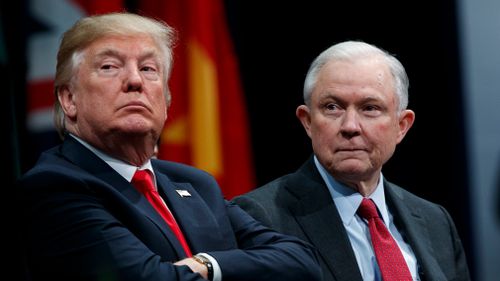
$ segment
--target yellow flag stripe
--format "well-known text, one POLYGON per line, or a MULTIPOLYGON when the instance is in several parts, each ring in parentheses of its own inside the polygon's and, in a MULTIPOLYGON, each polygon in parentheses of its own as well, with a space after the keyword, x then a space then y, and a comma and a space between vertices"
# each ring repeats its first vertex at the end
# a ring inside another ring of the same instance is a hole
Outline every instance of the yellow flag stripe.
POLYGON ((168 129, 162 131, 161 140, 162 143, 181 144, 185 144, 187 141, 187 121, 185 116, 181 116, 174 121, 169 123, 168 125, 168 129))
POLYGON ((189 109, 190 141, 192 148, 192 157, 194 165, 218 177, 222 172, 222 156, 219 115, 218 87, 216 70, 213 62, 207 54, 196 41, 190 41, 188 47, 189 91, 189 109))

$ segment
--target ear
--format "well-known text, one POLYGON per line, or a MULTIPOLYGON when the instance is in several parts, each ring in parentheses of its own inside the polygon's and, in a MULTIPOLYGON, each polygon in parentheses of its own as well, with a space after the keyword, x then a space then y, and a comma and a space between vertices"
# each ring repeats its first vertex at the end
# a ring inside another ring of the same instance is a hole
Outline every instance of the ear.
POLYGON ((296 115, 302 124, 305 130, 309 137, 311 137, 311 116, 310 109, 305 105, 301 105, 297 107, 296 111, 296 115))
POLYGON ((399 129, 397 141, 398 144, 402 141, 406 134, 412 126, 414 122, 415 118, 415 113, 411 110, 403 110, 400 115, 398 126, 399 124, 399 129))
POLYGON ((77 108, 75 102, 75 96, 67 85, 64 85, 59 88, 57 96, 62 109, 64 111, 65 115, 71 119, 75 119, 77 114, 77 108))

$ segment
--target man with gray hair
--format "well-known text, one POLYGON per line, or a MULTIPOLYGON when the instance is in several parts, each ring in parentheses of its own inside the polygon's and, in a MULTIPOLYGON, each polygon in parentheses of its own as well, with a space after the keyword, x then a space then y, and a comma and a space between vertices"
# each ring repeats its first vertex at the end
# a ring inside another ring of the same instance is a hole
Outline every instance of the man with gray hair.
POLYGON ((287 234, 291 234, 311 243, 319 250, 324 279, 328 281, 395 280, 470 280, 464 250, 451 217, 443 207, 422 199, 385 179, 382 173, 382 167, 392 156, 396 147, 403 139, 415 120, 415 113, 407 108, 409 82, 404 67, 396 58, 378 47, 360 41, 347 41, 332 46, 320 54, 311 64, 304 83, 304 104, 297 107, 296 114, 312 142, 313 154, 296 172, 279 178, 255 190, 234 199, 243 209, 266 225, 287 234))

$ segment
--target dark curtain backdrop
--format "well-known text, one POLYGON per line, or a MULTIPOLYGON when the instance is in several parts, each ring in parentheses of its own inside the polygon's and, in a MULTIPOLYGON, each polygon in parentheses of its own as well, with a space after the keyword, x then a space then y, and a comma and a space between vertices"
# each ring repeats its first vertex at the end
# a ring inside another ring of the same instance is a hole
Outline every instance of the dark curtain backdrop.
MULTIPOLYGON (((460 76, 456 6, 455 0, 427 1, 281 1, 258 1, 226 0, 226 10, 239 61, 250 119, 253 153, 258 186, 282 175, 295 171, 311 153, 310 142, 295 115, 295 109, 302 101, 302 84, 310 63, 320 52, 336 42, 353 39, 372 43, 395 54, 406 67, 410 80, 410 108, 416 112, 416 123, 383 171, 386 178, 427 199, 445 206, 454 218, 465 246, 469 260, 473 259, 468 206, 467 165, 463 118, 462 90, 460 76)), ((14 168, 9 177, 9 186, 18 175, 18 170, 24 171, 34 163, 34 157, 30 149, 36 140, 28 139, 24 125, 25 89, 24 74, 26 67, 24 34, 28 31, 29 22, 24 1, 13 1, 8 9, 2 1, 2 22, 8 57, 7 65, 2 65, 2 78, 4 89, 13 105, 4 118, 8 119, 9 139, 14 140, 10 146, 4 146, 4 151, 14 168)), ((10 209, 9 198, 13 193, 8 190, 2 204, 10 209)), ((125 2, 132 11, 137 7, 136 1, 130 0, 125 2)), ((16 233, 10 232, 12 239, 16 240, 16 233)))

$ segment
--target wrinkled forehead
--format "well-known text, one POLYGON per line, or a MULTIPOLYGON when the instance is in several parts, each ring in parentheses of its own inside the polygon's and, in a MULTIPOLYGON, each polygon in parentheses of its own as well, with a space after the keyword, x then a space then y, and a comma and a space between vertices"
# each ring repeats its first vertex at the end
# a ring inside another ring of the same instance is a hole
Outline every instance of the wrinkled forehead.
POLYGON ((374 87, 384 91, 395 92, 388 89, 394 89, 394 78, 387 64, 383 59, 375 57, 376 58, 369 58, 332 60, 324 65, 319 74, 319 83, 334 83, 354 86, 359 85, 360 87, 367 86, 374 87))
POLYGON ((98 55, 105 54, 109 54, 119 52, 142 52, 153 53, 158 56, 165 57, 164 50, 158 42, 152 36, 145 34, 133 34, 129 35, 122 35, 102 36, 96 39, 85 47, 83 50, 84 53, 90 53, 98 55))

